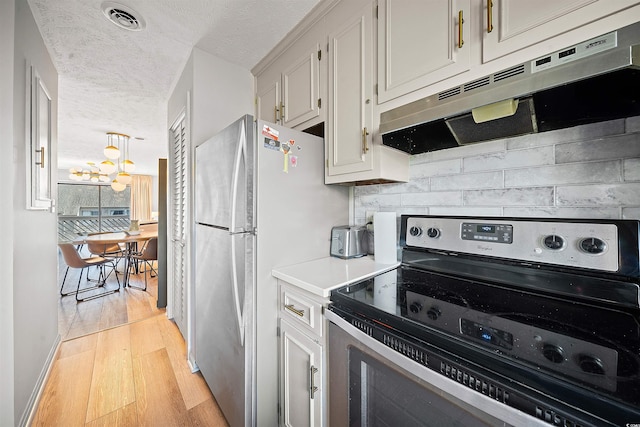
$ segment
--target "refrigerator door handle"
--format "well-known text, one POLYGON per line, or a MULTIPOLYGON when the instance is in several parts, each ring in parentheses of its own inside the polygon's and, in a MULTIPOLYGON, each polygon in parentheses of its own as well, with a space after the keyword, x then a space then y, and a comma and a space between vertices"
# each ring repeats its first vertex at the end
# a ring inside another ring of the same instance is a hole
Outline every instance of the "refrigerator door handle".
POLYGON ((239 294, 238 272, 236 254, 236 236, 231 236, 231 246, 233 286, 233 294, 235 306, 237 324, 238 326, 241 346, 244 346, 244 331, 245 333, 244 317, 241 308, 241 304, 239 294))
POLYGON ((237 144, 236 156, 235 157, 232 182, 232 188, 230 206, 231 206, 229 230, 231 234, 245 232, 245 229, 236 230, 237 201, 238 189, 239 183, 240 167, 244 153, 246 149, 246 136, 244 122, 243 120, 240 124, 239 144, 237 144))
POLYGON ((236 317, 241 345, 244 346, 244 320, 240 302, 239 292, 238 273, 236 253, 236 235, 246 231, 242 229, 237 231, 236 226, 237 202, 240 167, 246 147, 246 137, 244 121, 241 121, 239 139, 237 146, 236 155, 234 165, 233 179, 231 197, 231 210, 229 232, 231 236, 231 247, 232 279, 233 293, 236 317))

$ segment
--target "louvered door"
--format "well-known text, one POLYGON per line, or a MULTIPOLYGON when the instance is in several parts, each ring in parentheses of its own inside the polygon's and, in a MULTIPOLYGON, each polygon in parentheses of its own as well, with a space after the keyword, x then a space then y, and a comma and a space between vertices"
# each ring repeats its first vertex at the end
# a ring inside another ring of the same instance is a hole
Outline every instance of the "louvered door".
POLYGON ((170 223, 171 237, 170 248, 170 260, 171 270, 170 274, 172 294, 171 314, 185 339, 187 335, 187 270, 186 263, 188 246, 187 242, 188 230, 187 220, 188 216, 188 169, 189 147, 187 139, 187 118, 185 114, 177 121, 171 129, 173 140, 170 169, 171 173, 170 208, 171 212, 170 223))

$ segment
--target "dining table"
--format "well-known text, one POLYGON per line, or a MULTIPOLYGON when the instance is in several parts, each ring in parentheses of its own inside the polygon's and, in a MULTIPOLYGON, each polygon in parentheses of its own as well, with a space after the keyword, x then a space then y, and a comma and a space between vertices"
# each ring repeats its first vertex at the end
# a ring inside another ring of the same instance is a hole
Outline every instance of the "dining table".
POLYGON ((108 244, 112 244, 116 243, 125 245, 125 267, 123 287, 129 286, 129 278, 132 262, 132 256, 136 250, 138 243, 147 241, 158 236, 157 225, 152 224, 144 226, 142 224, 137 232, 129 231, 121 231, 111 232, 82 236, 80 236, 71 243, 78 245, 89 243, 108 244))

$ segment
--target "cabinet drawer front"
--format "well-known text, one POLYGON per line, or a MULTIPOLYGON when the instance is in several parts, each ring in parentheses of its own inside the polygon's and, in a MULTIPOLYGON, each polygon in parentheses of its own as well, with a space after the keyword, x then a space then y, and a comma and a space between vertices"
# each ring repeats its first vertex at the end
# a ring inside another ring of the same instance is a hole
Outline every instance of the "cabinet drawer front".
POLYGON ((281 317, 292 321, 295 325, 302 326, 318 336, 322 337, 322 304, 315 302, 288 288, 281 287, 281 305, 280 309, 281 313, 281 317))

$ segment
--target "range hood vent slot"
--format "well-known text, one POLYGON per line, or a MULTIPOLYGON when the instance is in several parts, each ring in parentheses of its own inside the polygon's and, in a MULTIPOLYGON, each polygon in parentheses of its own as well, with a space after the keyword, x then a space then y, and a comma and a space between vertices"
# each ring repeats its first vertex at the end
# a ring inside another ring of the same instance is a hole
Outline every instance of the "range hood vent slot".
POLYGON ((475 81, 464 85, 464 92, 469 92, 475 89, 486 86, 490 84, 490 77, 485 77, 483 78, 475 81))
POLYGON ((640 116, 640 61, 640 22, 532 60, 381 113, 379 127, 383 144, 411 154, 415 154, 457 147, 463 145, 530 133, 543 132, 592 123, 635 116, 640 116), (515 115, 474 123, 471 111, 480 107, 488 106, 509 99, 518 99, 518 106, 515 115))
POLYGON ((500 81, 511 78, 518 75, 525 73, 525 69, 524 65, 521 65, 504 71, 495 73, 493 76, 493 81, 494 83, 500 81))
POLYGON ((461 93, 461 89, 460 87, 456 87, 449 90, 442 92, 438 94, 438 100, 443 100, 460 94, 461 93))

